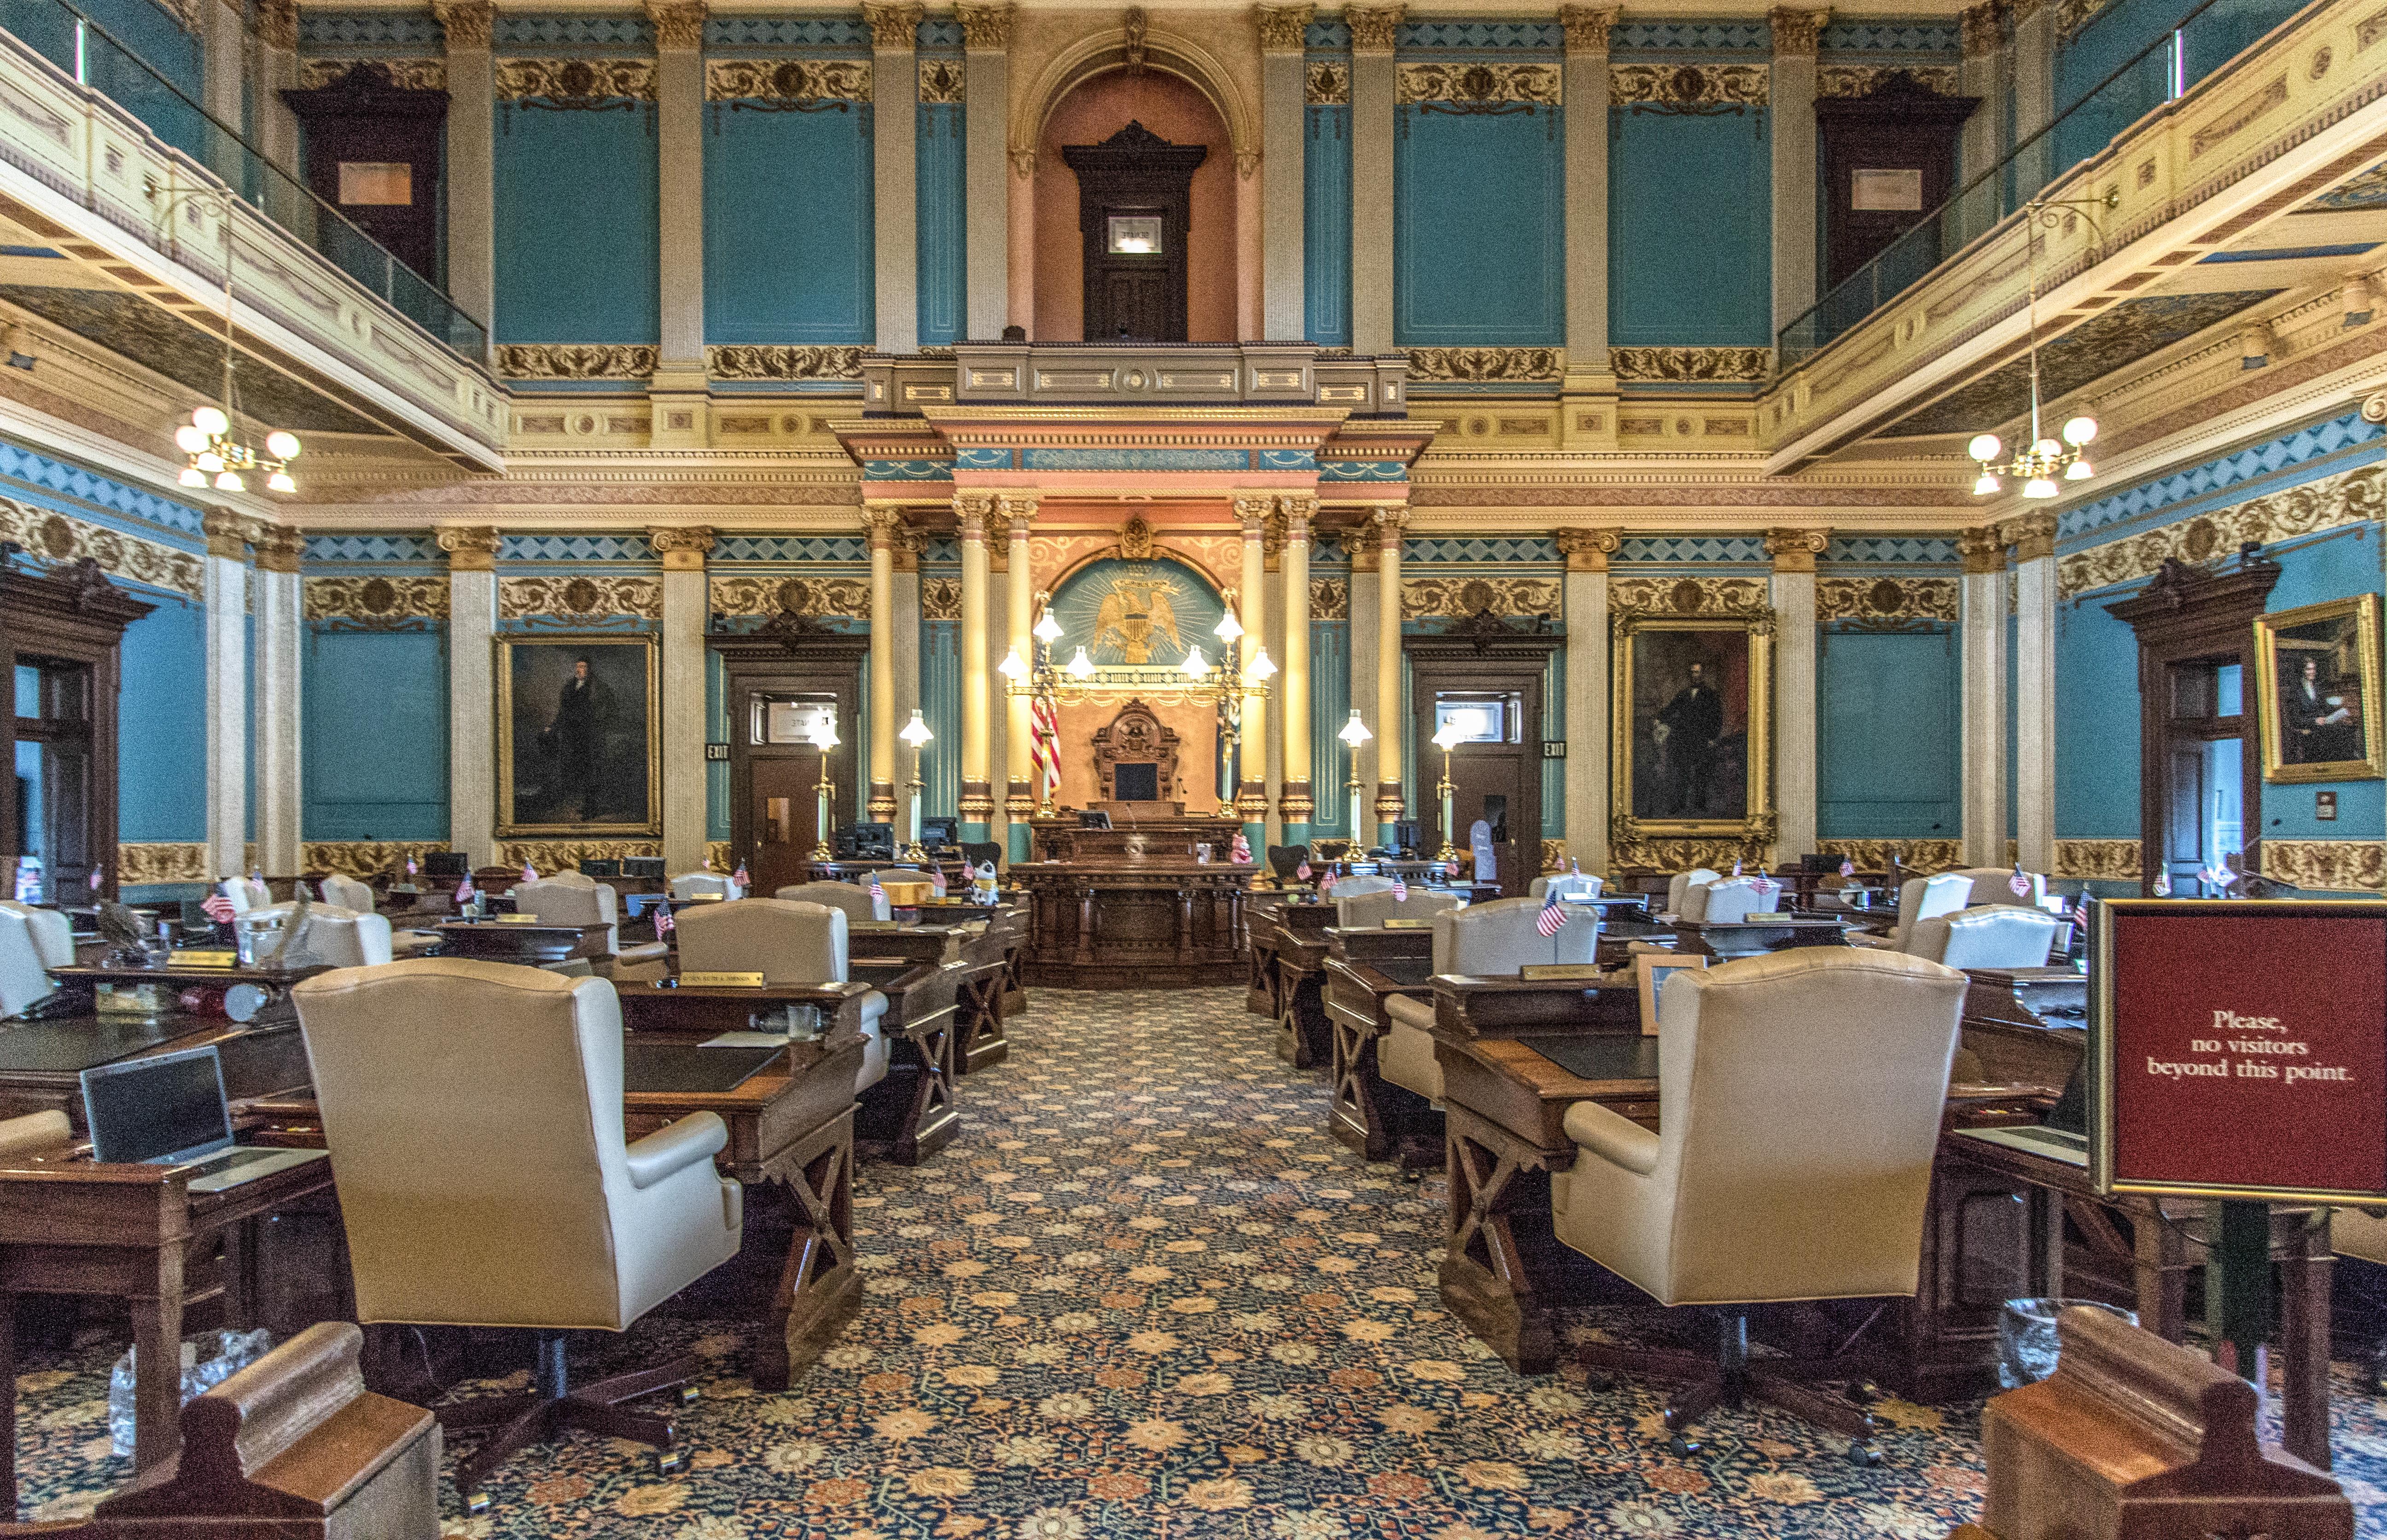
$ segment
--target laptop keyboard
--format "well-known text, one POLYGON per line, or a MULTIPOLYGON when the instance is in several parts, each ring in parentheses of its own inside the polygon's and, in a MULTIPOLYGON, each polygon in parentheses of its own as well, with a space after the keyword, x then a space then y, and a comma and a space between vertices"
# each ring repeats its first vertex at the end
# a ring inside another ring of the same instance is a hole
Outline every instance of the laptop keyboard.
POLYGON ((200 1162, 189 1168, 192 1175, 203 1177, 232 1169, 271 1157, 279 1152, 267 1150, 235 1149, 200 1162))

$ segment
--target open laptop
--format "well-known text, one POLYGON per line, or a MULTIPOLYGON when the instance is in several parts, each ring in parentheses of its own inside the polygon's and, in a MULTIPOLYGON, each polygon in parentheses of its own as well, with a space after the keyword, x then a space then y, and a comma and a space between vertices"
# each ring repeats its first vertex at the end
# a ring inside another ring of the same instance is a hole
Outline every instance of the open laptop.
POLYGON ((1961 1136, 2015 1148, 2048 1159, 2086 1168, 2090 1156, 2085 1120, 2086 1102, 2084 1065, 2075 1067, 2057 1101, 2039 1124, 1954 1130, 1961 1136))
POLYGON ((95 1160, 111 1163, 147 1163, 195 1168, 190 1192, 217 1193, 325 1155, 321 1150, 239 1147, 234 1143, 218 1048, 209 1046, 93 1067, 82 1071, 81 1079, 95 1160))

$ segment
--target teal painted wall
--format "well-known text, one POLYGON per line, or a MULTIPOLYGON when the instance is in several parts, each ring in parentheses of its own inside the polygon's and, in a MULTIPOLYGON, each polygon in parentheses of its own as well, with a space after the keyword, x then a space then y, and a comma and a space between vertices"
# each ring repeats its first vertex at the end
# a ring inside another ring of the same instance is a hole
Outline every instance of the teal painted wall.
POLYGON ((1961 704, 1958 640, 1952 628, 1892 633, 1826 628, 1818 633, 1817 829, 1820 839, 1954 839, 1959 832, 1961 799, 1959 751, 1961 704))
POLYGON ((1395 144, 1395 344, 1403 347, 1561 344, 1564 340, 1564 233, 1562 129, 1557 109, 1510 115, 1459 115, 1410 105, 1398 107, 1395 144))
POLYGON ((1306 107, 1305 162, 1305 335, 1320 346, 1348 346, 1351 339, 1351 172, 1348 106, 1316 105, 1306 107))
POLYGON ((1771 178, 1768 117, 1761 111, 1708 116, 1638 112, 1620 107, 1611 113, 1610 237, 1610 320, 1611 341, 1618 345, 1765 346, 1771 341, 1771 178))
POLYGON ((927 816, 952 816, 957 813, 961 726, 961 691, 958 622, 928 619, 922 624, 920 700, 922 713, 935 734, 920 758, 927 816))
POLYGON ((652 107, 638 103, 618 110, 549 110, 500 101, 495 135, 497 334, 503 342, 597 342, 653 344, 659 340, 659 177, 652 107))
POLYGON ((2128 625, 2107 613, 2101 601, 2095 600, 2058 607, 2055 649, 2056 690, 2056 832, 2058 839, 2137 838, 2140 833, 2140 707, 2135 636, 2128 625))
POLYGON ((309 628, 301 663, 303 838, 314 840, 441 840, 448 834, 448 659, 445 631, 376 632, 309 628))
MULTIPOLYGON (((202 53, 199 39, 183 29, 168 10, 148 0, 77 0, 98 31, 87 36, 84 55, 87 82, 132 112, 166 141, 194 157, 206 158, 209 139, 199 106, 204 95, 202 53)), ((10 0, 0 7, 0 26, 18 35, 71 76, 76 69, 73 18, 44 0, 10 0)))
POLYGON ((205 771, 205 694, 202 684, 205 642, 202 609, 196 601, 152 590, 133 589, 137 597, 158 607, 126 631, 120 655, 119 788, 119 839, 123 842, 191 842, 206 839, 205 771))
POLYGON ((705 284, 707 340, 715 343, 794 344, 867 344, 875 335, 872 152, 866 110, 846 103, 814 112, 768 112, 716 103, 708 106, 705 147, 705 284))
MULTIPOLYGON (((1544 678, 1545 719, 1541 735, 1544 741, 1564 741, 1567 738, 1565 658, 1562 648, 1550 653, 1544 678)), ((1545 759, 1541 760, 1542 839, 1556 839, 1566 838, 1565 776, 1566 761, 1545 759)), ((1538 852, 1527 854, 1537 873, 1540 867, 1538 852)), ((1537 745, 1528 751, 1539 753, 1537 745)))
POLYGON ((918 289, 917 309, 918 340, 922 346, 941 346, 964 339, 966 319, 966 264, 964 148, 965 107, 955 103, 918 107, 916 139, 918 289))

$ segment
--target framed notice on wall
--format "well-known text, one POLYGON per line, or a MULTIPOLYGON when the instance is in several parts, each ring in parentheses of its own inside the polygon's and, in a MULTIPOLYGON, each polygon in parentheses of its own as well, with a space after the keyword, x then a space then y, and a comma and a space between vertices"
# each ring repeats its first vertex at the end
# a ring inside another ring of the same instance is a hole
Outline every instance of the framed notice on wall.
POLYGON ((2098 1190, 2263 1200, 2387 1200, 2387 903, 2115 900, 2092 910, 2090 1033, 2091 1176, 2098 1190))

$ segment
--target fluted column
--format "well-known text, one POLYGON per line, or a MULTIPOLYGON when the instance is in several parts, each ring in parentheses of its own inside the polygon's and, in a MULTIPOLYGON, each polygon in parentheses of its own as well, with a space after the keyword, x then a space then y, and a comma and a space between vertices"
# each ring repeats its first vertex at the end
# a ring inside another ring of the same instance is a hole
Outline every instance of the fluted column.
POLYGON ((258 524, 250 533, 256 557, 254 612, 258 675, 254 691, 257 764, 255 807, 259 865, 272 875, 296 874, 305 870, 302 841, 301 679, 304 637, 300 568, 305 538, 297 529, 279 524, 258 524))
POLYGON ((715 531, 708 526, 676 526, 650 529, 649 539, 663 560, 660 669, 663 852, 669 871, 685 872, 701 867, 708 850, 707 772, 705 767, 707 671, 706 640, 710 610, 705 559, 716 543, 715 531))
POLYGON ((1561 528, 1557 542, 1567 562, 1561 607, 1565 625, 1565 726, 1569 754, 1565 766, 1565 812, 1567 853, 1588 872, 1604 875, 1609 864, 1609 747, 1610 732, 1609 586, 1609 563, 1622 543, 1618 531, 1608 528, 1561 528))
POLYGON ((1008 131, 1008 46, 1015 6, 962 4, 955 8, 965 32, 965 191, 967 309, 965 336, 975 339, 998 339, 1009 320, 1009 190, 1005 136, 1008 131))
POLYGON ((1402 669, 1401 540, 1408 515, 1407 508, 1383 508, 1376 511, 1378 571, 1376 680, 1378 776, 1375 803, 1379 844, 1392 844, 1394 824, 1403 819, 1405 807, 1404 773, 1411 730, 1402 669))
POLYGON ((1958 542, 1962 559, 1960 640, 1961 677, 1962 851, 1965 865, 1990 866, 2003 864, 2007 820, 2005 793, 2007 696, 2006 557, 2004 542, 1993 528, 1962 530, 1958 542))
POLYGON ((489 0, 435 0, 434 9, 445 32, 448 107, 446 120, 446 207, 448 292, 466 313, 480 321, 496 337, 494 182, 495 86, 492 49, 495 8, 489 0))
POLYGON ((1817 706, 1816 560, 1827 544, 1827 531, 1809 529, 1775 529, 1768 532, 1764 542, 1774 564, 1770 599, 1774 613, 1774 668, 1773 693, 1774 802, 1779 822, 1774 858, 1779 865, 1815 850, 1817 814, 1816 715, 1817 706))
POLYGON ((875 183, 876 347, 880 352, 911 352, 917 348, 917 222, 916 144, 917 101, 916 32, 925 9, 917 3, 864 4, 864 14, 872 32, 872 133, 875 183))
POLYGON ((867 816, 873 822, 894 822, 897 809, 895 791, 898 701, 894 585, 895 546, 903 526, 900 505, 878 504, 865 510, 868 524, 870 646, 871 680, 866 779, 868 789, 867 816))
POLYGON ((990 493, 966 491, 955 493, 954 505, 961 549, 962 611, 959 624, 962 664, 961 788, 958 811, 965 839, 986 840, 993 809, 991 798, 989 719, 991 703, 988 642, 990 617, 988 524, 994 512, 994 497, 990 493))
POLYGON ((1817 147, 1814 109, 1819 38, 1828 12, 1818 9, 1776 9, 1769 12, 1774 45, 1768 116, 1771 127, 1773 190, 1773 326, 1777 332, 1810 309, 1816 300, 1817 147))
POLYGON ((278 93, 297 86, 298 6, 296 0, 256 0, 254 10, 256 33, 258 89, 255 101, 258 146, 270 161, 295 175, 299 174, 299 136, 296 118, 278 93))
MULTIPOLYGON (((1960 13, 1962 56, 1959 69, 1960 94, 1979 98, 1981 103, 1960 130, 1955 183, 1959 189, 1993 166, 2003 152, 2000 140, 2003 120, 2002 25, 1998 0, 1984 0, 1960 13)), ((1985 201, 1978 216, 1985 229, 1990 212, 1985 201)), ((1966 221, 1959 240, 1977 233, 1966 221)))
POLYGON ((657 45, 656 122, 659 183, 660 343, 656 370, 650 384, 651 444, 657 448, 702 448, 708 442, 704 325, 704 208, 703 201, 704 71, 702 45, 707 12, 706 0, 646 0, 645 9, 654 27, 657 45))
POLYGON ((2026 870, 2044 874, 2055 870, 2055 619, 2058 592, 2055 550, 2057 528, 2054 513, 2041 510, 2010 521, 2000 532, 2014 547, 2014 715, 2015 719, 2014 824, 2018 860, 2026 870))
MULTIPOLYGON (((1251 667, 1265 646, 1266 523, 1273 503, 1269 498, 1237 498, 1233 502, 1242 531, 1242 556, 1237 600, 1238 620, 1244 630, 1237 644, 1243 679, 1247 687, 1256 685, 1251 667)), ((1235 806, 1256 852, 1264 844, 1269 806, 1265 776, 1268 751, 1266 698, 1247 688, 1237 707, 1240 713, 1235 806)))
MULTIPOLYGON (((892 671, 890 697, 895 732, 922 706, 921 597, 918 561, 920 532, 899 521, 891 530, 889 607, 881 609, 874 587, 873 609, 873 641, 882 626, 889 631, 892 671)), ((894 776, 893 802, 898 838, 908 842, 911 825, 915 757, 896 738, 891 746, 896 758, 890 762, 890 773, 894 776)), ((930 731, 941 734, 958 730, 953 721, 929 722, 930 731)), ((878 794, 874 785, 872 801, 875 807, 878 794)))
POLYGON ((1396 73, 1394 55, 1396 32, 1405 12, 1401 6, 1378 8, 1345 8, 1344 14, 1352 34, 1353 58, 1351 74, 1352 285, 1354 352, 1361 356, 1392 352, 1395 341, 1394 309, 1396 73))
MULTIPOLYGON (((1372 736, 1351 751, 1348 777, 1360 785, 1363 799, 1351 832, 1358 849, 1373 843, 1375 822, 1368 804, 1378 778, 1379 757, 1386 748, 1377 710, 1377 687, 1379 605, 1377 533, 1370 524, 1362 524, 1345 530, 1341 538, 1352 569, 1349 586, 1348 701, 1372 736)), ((1350 812, 1347 785, 1338 784, 1332 790, 1344 811, 1350 812)))
MULTIPOLYGON (((1017 655, 1024 664, 1033 664, 1034 586, 1029 550, 1029 533, 1038 509, 1034 495, 1004 494, 997 499, 998 512, 1008 532, 1006 655, 1017 655)), ((1006 690, 1006 757, 1009 768, 1005 803, 1009 861, 1018 863, 1029 860, 1030 826, 1037 801, 1031 698, 1006 690)), ((1000 689, 1013 683, 1006 679, 998 684, 1000 689)))
POLYGON ((204 663, 206 674, 206 774, 208 866, 211 880, 246 872, 248 658, 246 633, 248 570, 245 554, 249 521, 221 511, 206 513, 202 524, 208 545, 203 565, 204 663))
MULTIPOLYGON (((1613 393, 1616 387, 1609 356, 1608 237, 1609 234, 1610 33, 1619 12, 1612 6, 1562 6, 1560 10, 1564 40, 1562 95, 1565 144, 1565 242, 1566 390, 1568 394, 1613 393)), ((1584 426, 1570 410, 1561 424, 1562 437, 1583 437, 1584 426)), ((1598 436, 1613 437, 1613 424, 1603 411, 1598 436)))
POLYGON ((1283 721, 1282 774, 1280 800, 1283 844, 1306 846, 1310 839, 1315 808, 1312 776, 1312 737, 1310 633, 1310 587, 1311 521, 1318 511, 1314 496, 1300 493, 1278 499, 1284 524, 1284 545, 1282 559, 1283 595, 1283 721))
POLYGON ((1263 236, 1263 329, 1266 339, 1301 341, 1306 333, 1305 201, 1306 29, 1316 13, 1313 5, 1260 5, 1256 11, 1261 53, 1261 159, 1263 236))
POLYGON ((448 553, 449 565, 448 677, 450 764, 448 848, 463 852, 475 866, 495 857, 496 772, 492 744, 496 627, 498 598, 495 561, 501 539, 497 529, 487 526, 445 526, 436 530, 437 544, 448 553))

